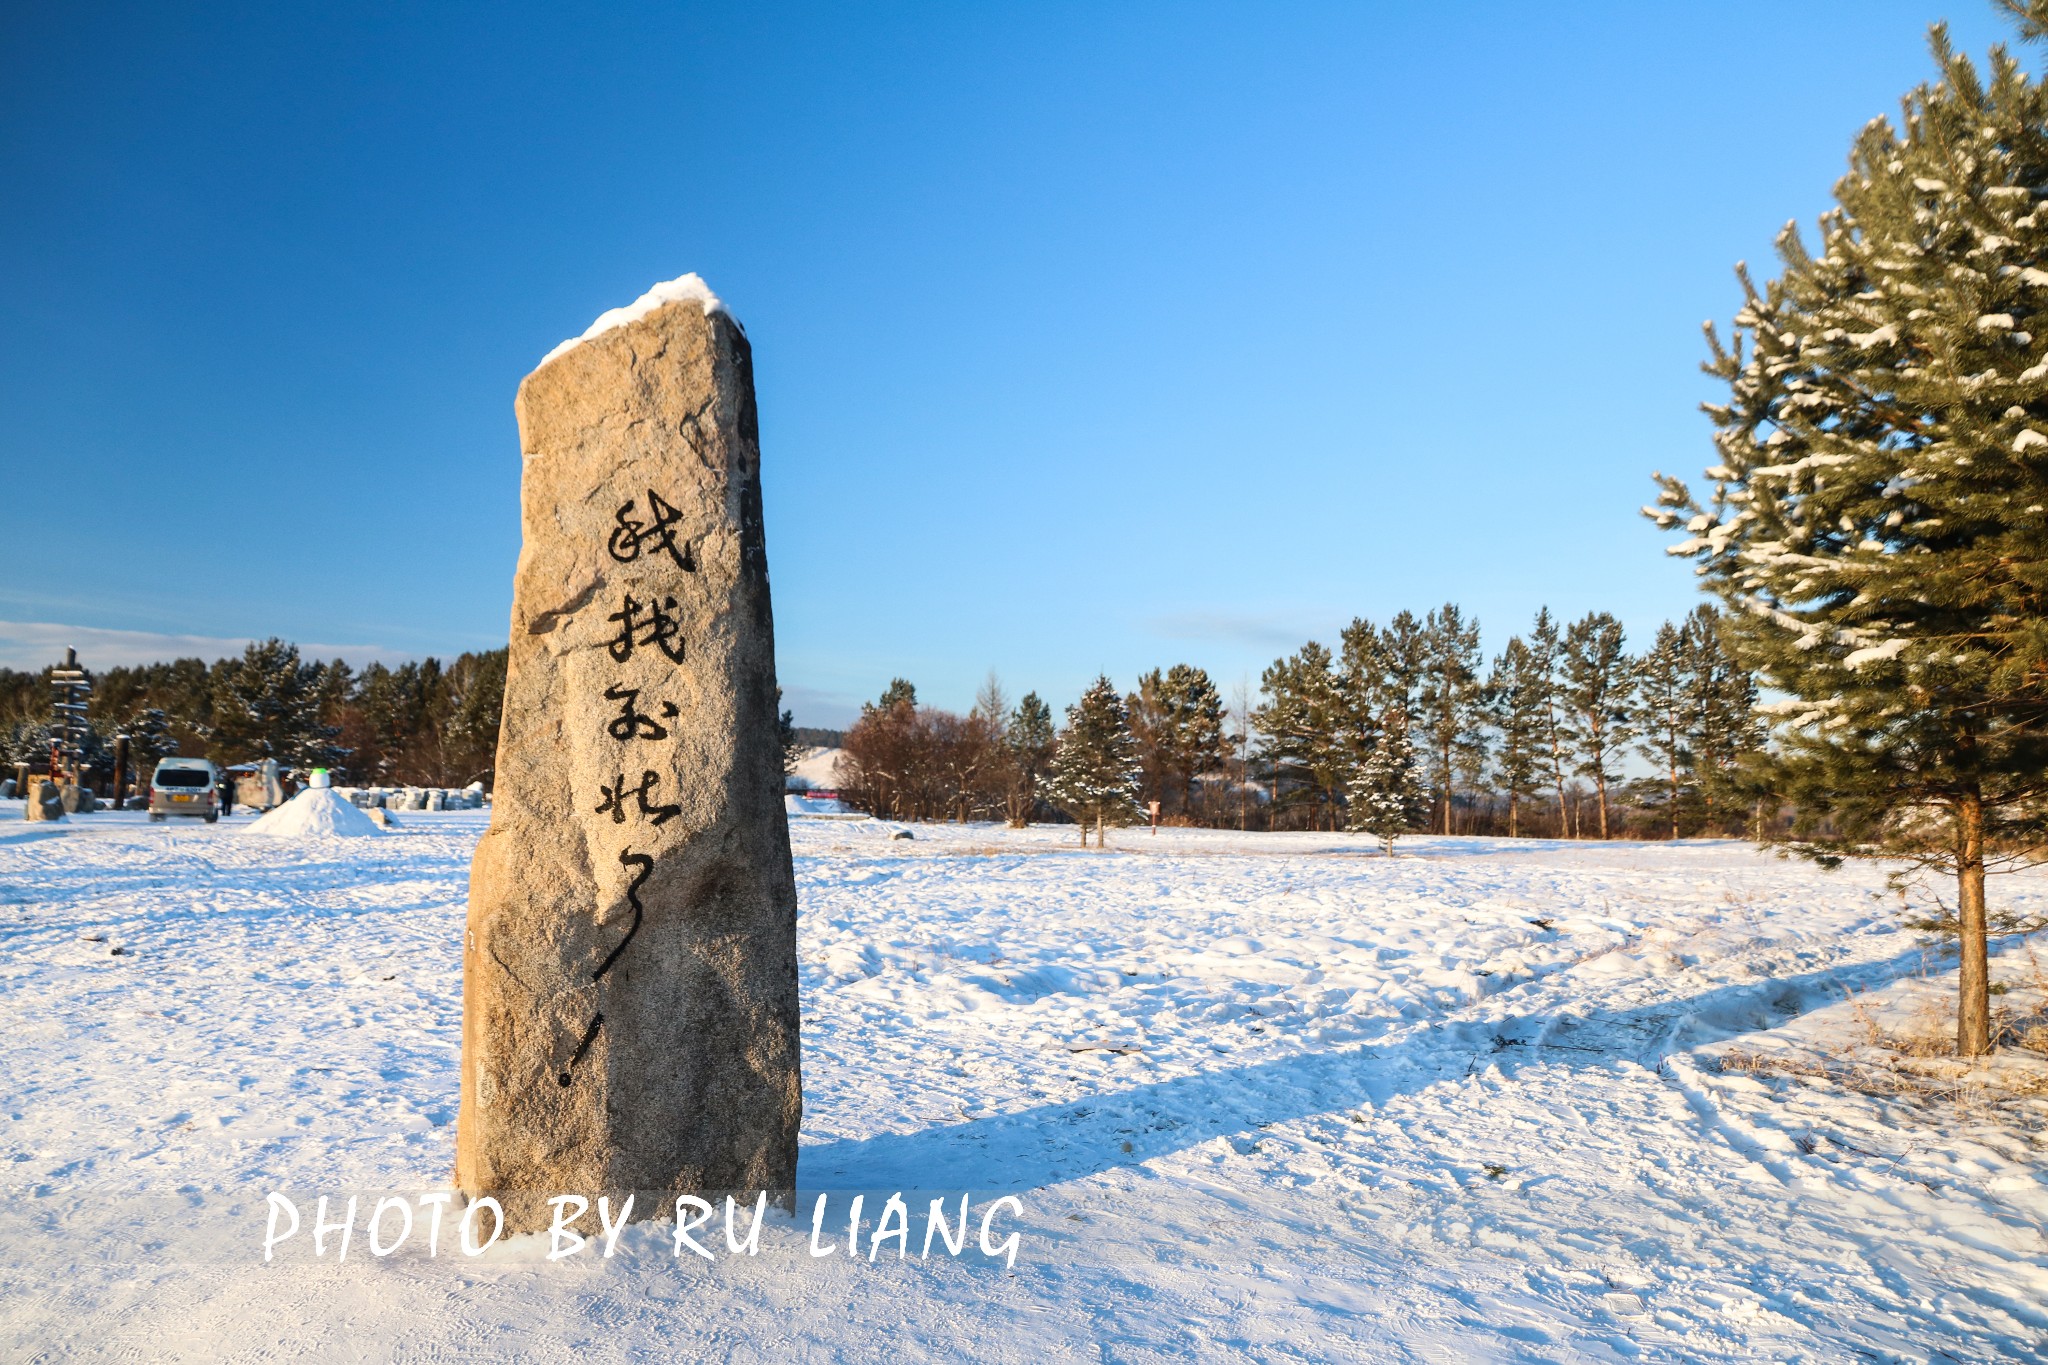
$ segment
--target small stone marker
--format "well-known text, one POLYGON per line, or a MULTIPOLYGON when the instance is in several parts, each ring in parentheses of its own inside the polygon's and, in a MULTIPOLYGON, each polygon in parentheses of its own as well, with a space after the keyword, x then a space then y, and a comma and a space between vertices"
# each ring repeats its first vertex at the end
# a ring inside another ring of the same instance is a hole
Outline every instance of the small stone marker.
POLYGON ((31 781, 24 809, 24 819, 30 821, 58 821, 67 819, 57 784, 45 780, 31 781))
POLYGON ((464 958, 464 1029, 456 1181, 467 1196, 499 1199, 509 1234, 546 1228, 552 1194, 636 1196, 634 1217, 671 1216, 676 1195, 766 1192, 785 1204, 793 1198, 801 1105, 794 887, 784 803, 750 343, 698 277, 685 276, 612 313, 546 358, 518 390, 524 540, 515 578, 509 662, 491 822, 474 858, 464 958))

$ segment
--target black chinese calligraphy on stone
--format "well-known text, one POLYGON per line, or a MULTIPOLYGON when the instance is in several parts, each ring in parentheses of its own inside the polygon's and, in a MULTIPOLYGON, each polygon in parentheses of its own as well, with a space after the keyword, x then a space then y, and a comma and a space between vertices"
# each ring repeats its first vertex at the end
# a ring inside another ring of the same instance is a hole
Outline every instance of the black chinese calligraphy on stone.
POLYGON ((617 776, 613 785, 601 785, 602 800, 594 812, 601 815, 610 814, 615 823, 624 823, 627 816, 626 800, 629 796, 637 800, 638 814, 656 827, 680 814, 680 804, 656 805, 649 798, 661 780, 659 774, 651 770, 645 770, 637 786, 627 787, 621 774, 617 776))
POLYGON ((619 623, 619 632, 605 644, 614 660, 623 663, 631 659, 636 648, 655 646, 673 663, 681 663, 685 656, 685 642, 682 635, 676 600, 673 596, 649 600, 645 605, 629 594, 623 596, 621 611, 608 615, 607 620, 619 623))
MULTIPOLYGON (((641 690, 614 685, 607 688, 603 695, 608 699, 621 702, 621 713, 607 724, 608 733, 616 740, 622 743, 638 738, 658 741, 668 738, 669 730, 650 713, 639 711, 637 701, 641 690)), ((679 714, 679 709, 673 701, 663 701, 659 708, 662 719, 675 719, 679 714)))
POLYGON ((615 516, 616 525, 609 538, 608 549, 613 558, 621 563, 632 562, 643 554, 666 553, 680 570, 694 572, 695 566, 688 545, 677 546, 674 528, 683 515, 650 489, 647 494, 649 522, 643 522, 636 513, 637 500, 630 500, 619 508, 615 516))
MULTIPOLYGON (((644 918, 644 908, 637 893, 651 874, 654 864, 653 857, 628 850, 620 853, 619 860, 622 865, 636 870, 627 888, 627 897, 633 911, 633 919, 625 935, 592 974, 592 985, 599 984, 637 934, 644 918)), ((572 1070, 585 1056, 603 1024, 604 1017, 601 1011, 596 1011, 564 1068, 557 1076, 558 1084, 565 1088, 572 1084, 572 1070)))

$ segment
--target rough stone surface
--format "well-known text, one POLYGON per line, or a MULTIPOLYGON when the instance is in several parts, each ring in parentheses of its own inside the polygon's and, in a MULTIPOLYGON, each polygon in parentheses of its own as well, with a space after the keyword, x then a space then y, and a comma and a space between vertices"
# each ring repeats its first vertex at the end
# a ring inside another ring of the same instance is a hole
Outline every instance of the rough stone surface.
POLYGON ((50 821, 67 819, 57 784, 45 780, 30 782, 29 797, 24 806, 24 819, 32 821, 50 821))
POLYGON ((465 954, 464 1039, 456 1179, 465 1194, 498 1198, 510 1232, 547 1227, 550 1194, 637 1194, 634 1217, 668 1216, 680 1192, 793 1194, 801 1104, 794 882, 782 803, 773 648, 750 347, 731 317, 682 300, 563 352, 526 378, 518 394, 524 539, 515 579, 510 656, 490 828, 474 857, 465 954))

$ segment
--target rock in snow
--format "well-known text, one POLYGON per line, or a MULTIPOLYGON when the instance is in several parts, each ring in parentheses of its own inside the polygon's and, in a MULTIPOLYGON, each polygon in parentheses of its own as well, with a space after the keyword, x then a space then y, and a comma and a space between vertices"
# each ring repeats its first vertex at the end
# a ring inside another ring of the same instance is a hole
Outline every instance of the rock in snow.
POLYGON ((691 276, 675 292, 528 376, 518 391, 523 517, 493 816, 473 863, 464 981, 463 1088, 457 1123, 456 1182, 467 1194, 499 1198, 508 1233, 549 1227, 553 1193, 640 1194, 633 1217, 659 1216, 681 1193, 794 1190, 800 1113, 796 901, 776 735, 773 643, 749 341, 691 276))
POLYGON ((368 816, 332 788, 308 788, 248 826, 245 833, 285 838, 349 838, 380 835, 382 831, 368 816))

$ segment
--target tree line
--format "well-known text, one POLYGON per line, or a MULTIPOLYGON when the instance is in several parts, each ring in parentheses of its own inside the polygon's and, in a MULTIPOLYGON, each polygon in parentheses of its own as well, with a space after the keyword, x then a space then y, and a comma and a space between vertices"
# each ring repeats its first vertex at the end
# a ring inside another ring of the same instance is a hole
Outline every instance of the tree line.
MULTIPOLYGON (((506 649, 464 653, 448 663, 433 657, 392 666, 374 662, 358 670, 341 660, 322 662, 302 657, 297 646, 275 638, 250 644, 241 655, 207 662, 196 657, 95 672, 82 761, 103 779, 111 772, 114 736, 128 735, 133 771, 145 775, 161 757, 177 754, 206 756, 223 765, 274 759, 287 768, 327 767, 348 784, 458 787, 491 780, 504 693, 506 649)), ((0 669, 0 742, 8 762, 46 763, 50 755, 50 672, 0 669)))
POLYGON ((1420 617, 1404 611, 1382 626, 1360 618, 1340 632, 1336 651, 1313 640, 1263 671, 1258 697, 1229 707, 1206 670, 1186 662, 1143 674, 1126 694, 1099 678, 1055 726, 1049 706, 1034 692, 1012 707, 992 676, 966 715, 918 704, 913 684, 897 678, 846 733, 840 768, 844 799, 874 813, 901 819, 1071 819, 1103 825, 1145 819, 1154 803, 1167 823, 1271 829, 1367 829, 1390 837, 1406 831, 1644 837, 1741 831, 1755 817, 1756 781, 1742 760, 1761 746, 1754 677, 1723 647, 1720 615, 1710 606, 1659 628, 1646 651, 1630 654, 1621 623, 1604 611, 1562 625, 1546 610, 1488 662, 1475 619, 1448 603, 1420 617))

